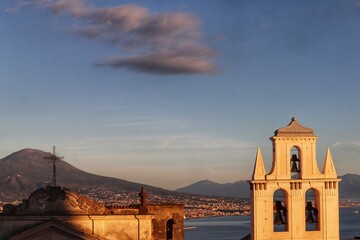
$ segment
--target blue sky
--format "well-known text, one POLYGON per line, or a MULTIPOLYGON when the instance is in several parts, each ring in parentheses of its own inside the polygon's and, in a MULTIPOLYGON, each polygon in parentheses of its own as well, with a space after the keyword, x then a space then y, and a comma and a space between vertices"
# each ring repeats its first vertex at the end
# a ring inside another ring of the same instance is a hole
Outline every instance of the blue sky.
POLYGON ((330 146, 338 174, 359 173, 360 131, 360 78, 360 1, 354 1, 184 1, 170 1, 30 0, 16 1, 0 0, 0 104, 2 112, 0 134, 0 158, 23 148, 34 148, 52 152, 53 144, 69 163, 86 171, 166 188, 173 189, 205 179, 223 183, 251 178, 257 145, 261 147, 268 172, 271 164, 271 143, 268 139, 276 129, 288 124, 294 115, 304 125, 313 128, 318 136, 318 162, 321 170, 326 148, 330 146))

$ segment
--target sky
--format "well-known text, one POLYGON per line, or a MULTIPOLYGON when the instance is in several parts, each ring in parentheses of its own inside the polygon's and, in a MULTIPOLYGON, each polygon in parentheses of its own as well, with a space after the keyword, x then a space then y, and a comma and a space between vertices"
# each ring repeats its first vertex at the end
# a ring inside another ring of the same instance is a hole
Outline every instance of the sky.
POLYGON ((51 152, 54 145, 67 162, 84 171, 174 190, 204 179, 222 183, 251 179, 257 147, 261 147, 266 169, 270 170, 272 158, 270 138, 276 129, 287 125, 294 115, 302 125, 313 128, 319 138, 317 144, 317 157, 320 171, 329 146, 339 176, 350 172, 360 174, 360 97, 360 1, 304 0, 263 1, 237 0, 190 1, 160 0, 149 1, 95 0, 0 0, 0 159, 25 147, 51 152))

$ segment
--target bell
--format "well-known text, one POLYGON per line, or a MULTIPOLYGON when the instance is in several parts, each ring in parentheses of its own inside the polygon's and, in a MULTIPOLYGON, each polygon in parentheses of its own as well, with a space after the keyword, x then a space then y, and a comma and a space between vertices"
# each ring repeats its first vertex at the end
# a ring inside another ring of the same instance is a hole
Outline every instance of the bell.
POLYGON ((298 163, 301 161, 297 158, 296 154, 293 154, 291 160, 291 172, 294 172, 299 173, 300 171, 298 167, 298 163))
POLYGON ((276 201, 276 203, 274 207, 275 211, 274 224, 281 225, 279 224, 284 224, 287 222, 285 221, 286 215, 286 208, 282 205, 281 201, 276 201))
POLYGON ((278 225, 283 224, 283 220, 282 222, 280 214, 276 213, 275 215, 274 224, 278 225))
POLYGON ((315 221, 315 220, 311 212, 307 212, 306 221, 308 223, 314 223, 315 221))
POLYGON ((307 202, 306 209, 306 222, 309 223, 313 223, 317 222, 317 216, 318 212, 316 208, 314 207, 313 207, 311 202, 307 202))

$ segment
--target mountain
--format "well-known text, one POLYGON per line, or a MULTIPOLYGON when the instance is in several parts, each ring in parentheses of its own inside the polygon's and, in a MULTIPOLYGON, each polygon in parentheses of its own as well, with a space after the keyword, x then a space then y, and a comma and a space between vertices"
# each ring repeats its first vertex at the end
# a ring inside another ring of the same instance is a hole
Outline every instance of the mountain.
MULTIPOLYGON (((181 193, 196 194, 212 196, 220 196, 235 197, 250 198, 250 194, 249 185, 246 181, 240 181, 232 183, 221 184, 213 182, 208 180, 203 180, 205 181, 200 181, 183 188, 176 189, 175 191, 181 193)), ((339 195, 340 199, 360 199, 360 175, 356 174, 348 174, 339 177, 343 180, 339 184, 339 195)))
POLYGON ((356 174, 347 174, 339 177, 343 179, 342 180, 339 184, 339 193, 340 199, 360 199, 360 175, 356 174))
MULTIPOLYGON (((11 201, 26 198, 35 190, 41 187, 52 181, 52 164, 43 158, 51 156, 51 154, 35 149, 23 149, 8 156, 0 160, 0 201, 11 201)), ((62 160, 59 160, 56 165, 57 181, 57 185, 87 194, 95 189, 103 191, 109 191, 114 193, 127 193, 131 192, 135 194, 139 192, 142 186, 146 188, 146 191, 153 194, 162 196, 172 195, 176 194, 174 192, 146 185, 131 182, 115 178, 101 176, 94 174, 88 173, 77 168, 62 160)))
POLYGON ((218 196, 234 197, 249 198, 250 196, 249 184, 245 181, 239 181, 232 183, 221 184, 217 183, 208 180, 204 180, 195 183, 183 188, 176 189, 175 191, 180 193, 197 194, 201 195, 218 196))

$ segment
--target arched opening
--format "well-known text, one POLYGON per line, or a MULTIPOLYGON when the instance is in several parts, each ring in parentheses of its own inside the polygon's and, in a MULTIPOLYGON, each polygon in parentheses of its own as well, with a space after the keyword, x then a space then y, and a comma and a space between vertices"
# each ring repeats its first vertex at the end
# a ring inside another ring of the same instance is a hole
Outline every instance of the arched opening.
POLYGON ((166 223, 166 240, 172 240, 173 238, 173 229, 174 221, 171 219, 169 219, 166 223))
POLYGON ((306 231, 315 231, 320 230, 319 227, 320 226, 319 221, 319 196, 318 192, 314 189, 311 188, 306 191, 305 198, 305 217, 306 231))
POLYGON ((301 168, 300 159, 300 150, 298 147, 294 146, 293 146, 290 151, 290 165, 291 179, 299 179, 300 177, 301 168))
POLYGON ((274 192, 273 203, 273 227, 274 225, 273 231, 276 232, 283 232, 288 231, 288 223, 287 202, 287 198, 286 194, 283 190, 279 189, 274 192))

